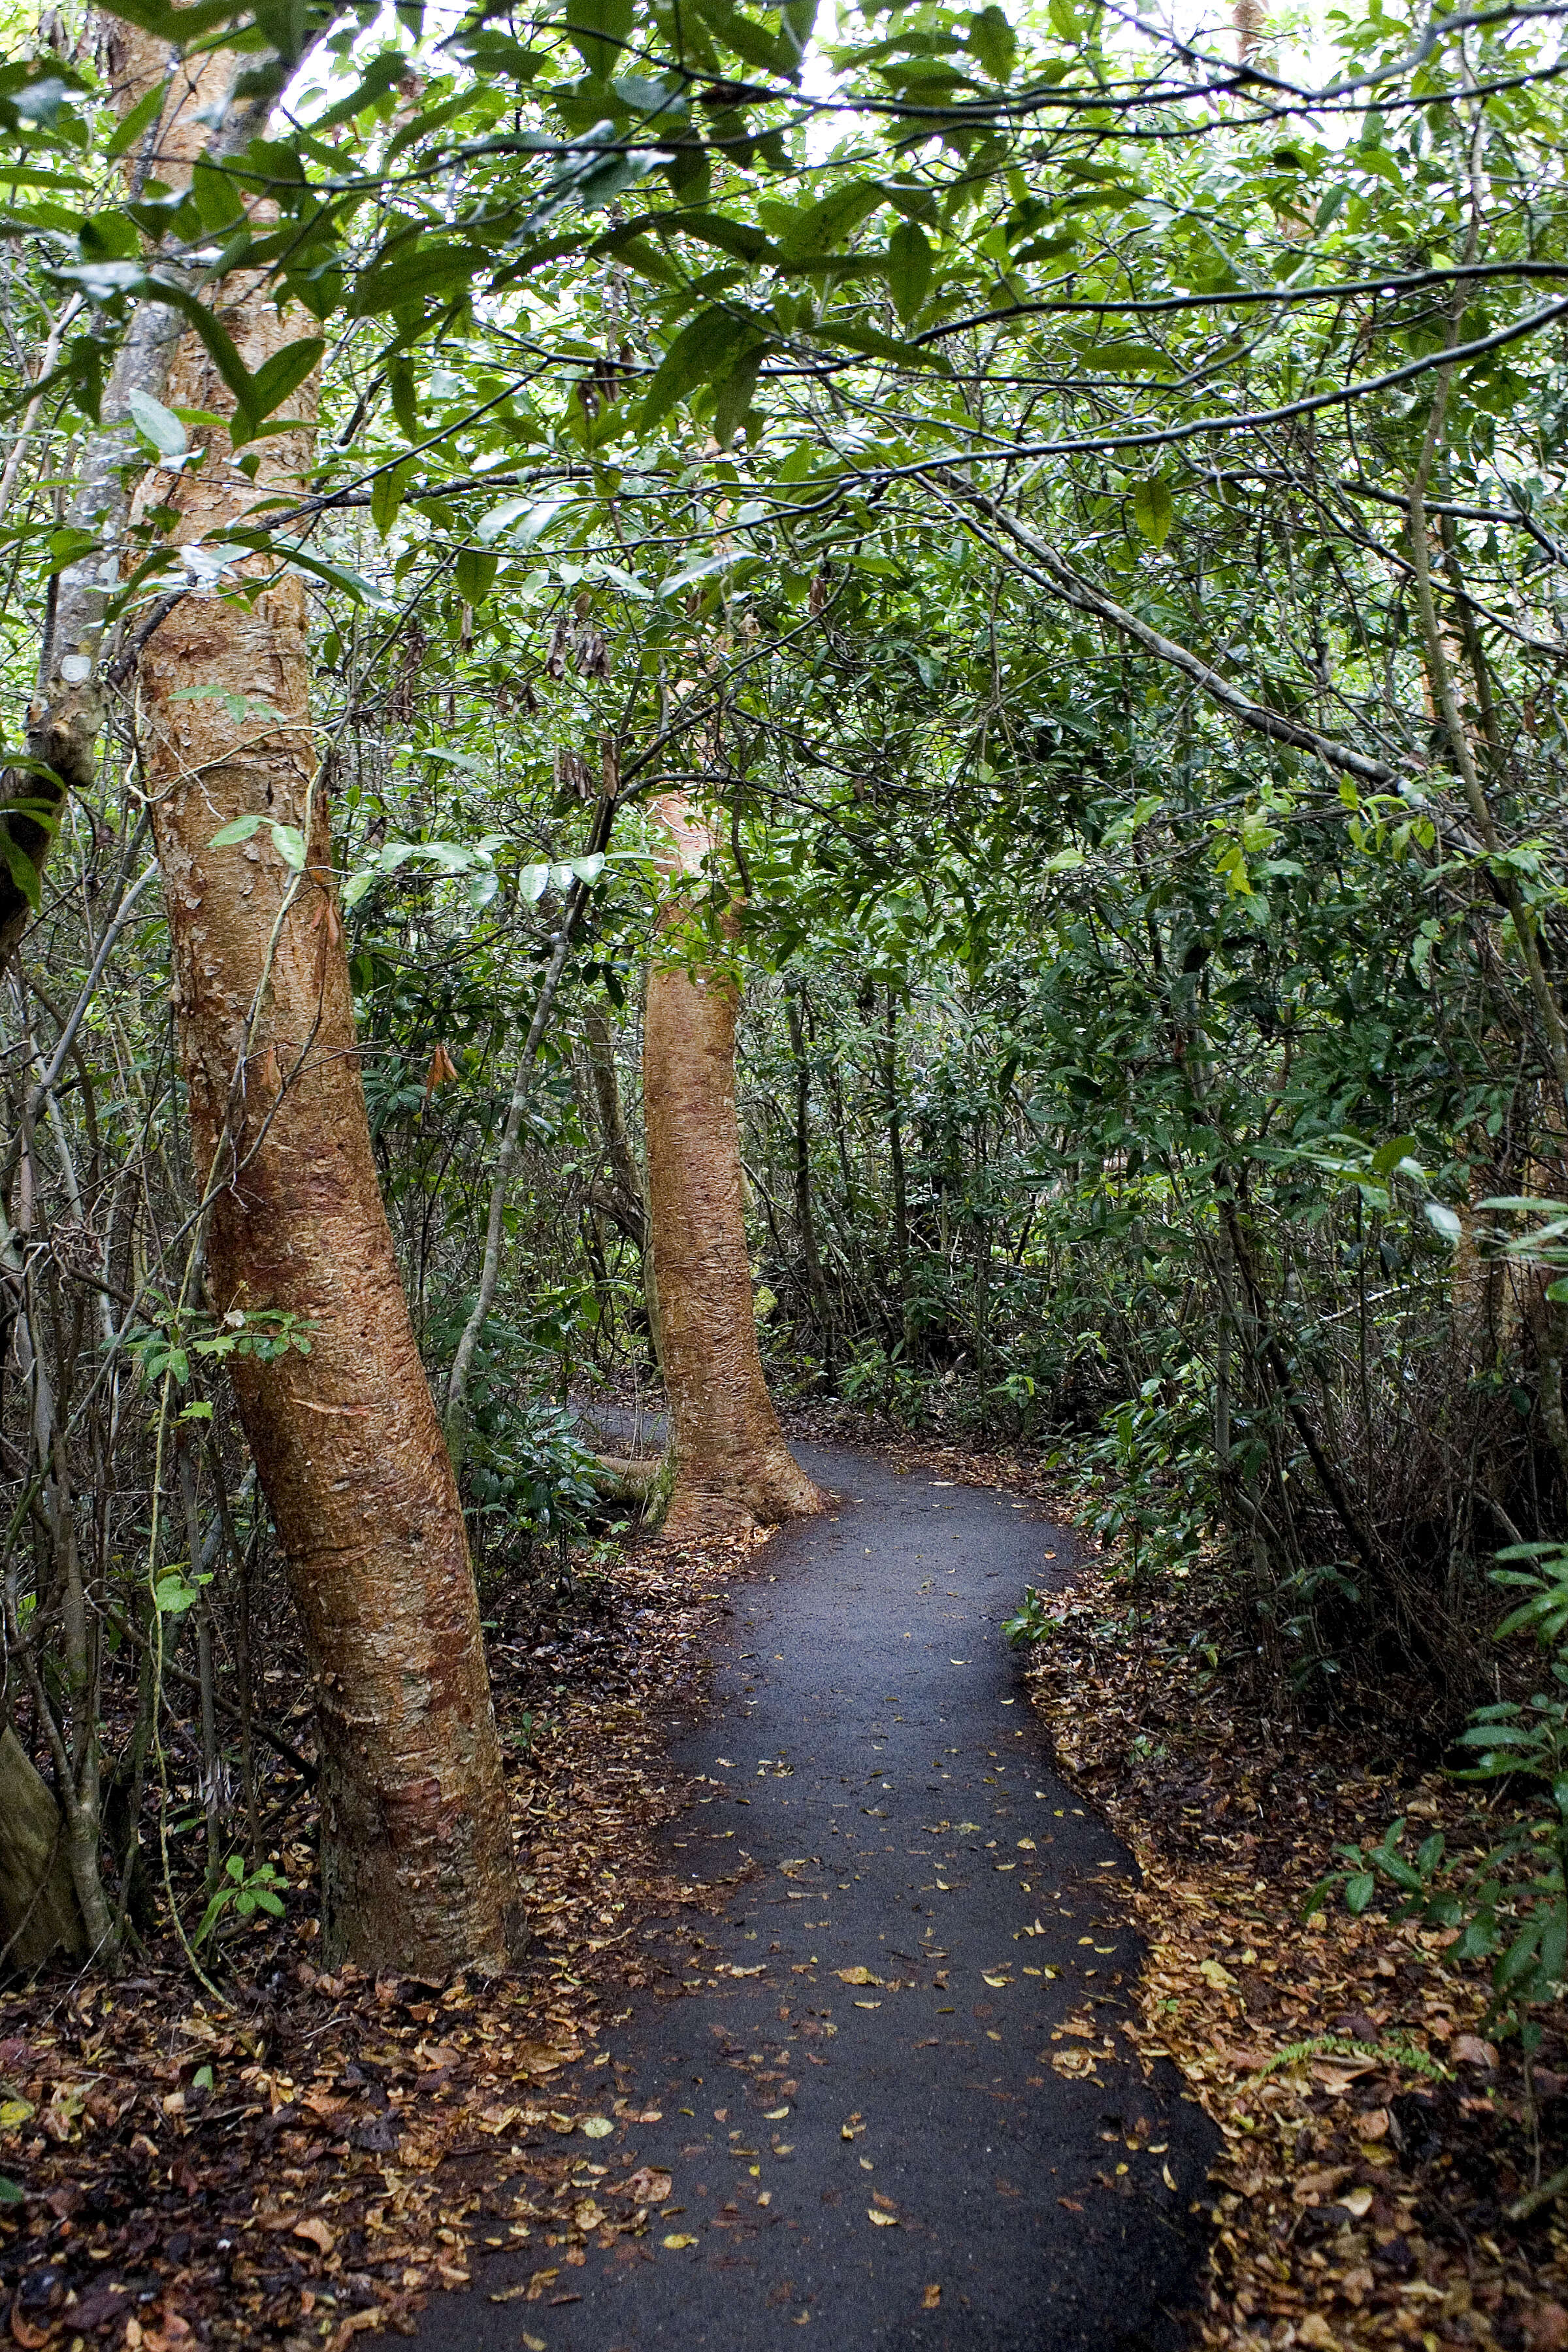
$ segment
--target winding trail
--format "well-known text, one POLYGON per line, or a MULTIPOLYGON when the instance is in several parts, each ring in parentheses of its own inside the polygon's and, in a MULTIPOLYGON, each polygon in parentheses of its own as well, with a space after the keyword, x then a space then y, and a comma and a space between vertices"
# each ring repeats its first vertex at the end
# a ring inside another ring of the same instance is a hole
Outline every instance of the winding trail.
POLYGON ((1005 1495, 901 1474, 859 1454, 800 1448, 812 1475, 841 1496, 829 1517, 780 1532, 733 1594, 733 1633, 708 1710, 675 1739, 674 1761, 710 1788, 665 1833, 673 1867, 686 1882, 733 1880, 722 1911, 667 1924, 692 1990, 676 2000, 642 1996, 607 2036, 605 2112, 620 2094, 642 2118, 580 2148, 583 2163, 668 2172, 673 2185, 645 2236, 561 2270, 535 2302, 489 2299, 558 2257, 534 2245, 488 2263, 474 2292, 438 2297, 419 2326, 424 2352, 756 2352, 815 2343, 837 2352, 1162 2352, 1183 2342, 1204 2234, 1194 2215, 1215 2138, 1167 2063, 1146 2083, 1136 2062, 1107 2053, 1139 1955, 1120 1918, 1131 1858, 1058 1778, 1000 1627, 1026 1582, 1066 1584, 1072 1539, 1005 1495), (1063 2077, 1051 2060, 1093 2050, 1093 2074, 1063 2077), (1097 2037, 1051 2036, 1068 2019, 1092 2018, 1097 2037))

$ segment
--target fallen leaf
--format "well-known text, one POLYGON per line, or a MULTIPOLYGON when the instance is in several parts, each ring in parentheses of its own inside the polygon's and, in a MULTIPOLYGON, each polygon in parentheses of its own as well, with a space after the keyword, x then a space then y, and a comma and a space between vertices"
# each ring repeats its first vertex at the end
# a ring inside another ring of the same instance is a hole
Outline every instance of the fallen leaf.
POLYGON ((1311 2313, 1303 2319, 1297 2331, 1299 2342, 1313 2347, 1321 2347, 1321 2352, 1337 2352, 1338 2340, 1321 2314, 1311 2313))
POLYGON ((1204 1979, 1213 1987, 1222 1990, 1233 1988, 1237 1980, 1221 1964, 1210 1958, 1200 1962, 1198 1972, 1204 1979))
POLYGON ((666 2249, 679 2250, 692 2246, 698 2243, 697 2236, 689 2233, 672 2232, 664 2236, 661 2242, 666 2249))
POLYGON ((1449 2048, 1449 2056, 1458 2063, 1480 2066, 1495 2072, 1499 2063, 1499 2053, 1496 2046, 1473 2034, 1466 2033, 1456 2037, 1449 2048))
POLYGON ((379 2306, 372 2305, 346 2315, 333 2331, 328 2341, 326 2352, 342 2352, 355 2335, 381 2326, 383 2315, 379 2306))
POLYGON ((546 2343, 544 2339, 525 2331, 521 2334, 521 2340, 527 2352, 546 2352, 546 2343))
POLYGON ((1363 2185, 1342 2194, 1337 2200, 1340 2206, 1350 2212, 1357 2220, 1363 2218, 1373 2202, 1373 2191, 1363 2185))
POLYGON ((921 2301, 921 2307, 926 2310, 934 2310, 940 2307, 942 2297, 942 2287, 939 2282, 926 2284, 923 2290, 921 2301))
POLYGON ((646 2166, 637 2168, 620 2186, 620 2193, 631 2195, 637 2202, 644 2204, 662 2203, 669 2198, 673 2183, 669 2173, 646 2166))
POLYGON ((875 2226, 898 2226, 898 2217, 873 2208, 868 2208, 868 2218, 875 2226))
POLYGON ((765 2112, 764 2119, 772 2121, 782 2120, 788 2116, 791 2111, 788 2105, 784 2105, 765 2112))
POLYGON ((1168 2163, 1162 2163, 1162 2176, 1165 2186, 1173 2192, 1177 2191, 1178 2184, 1168 2163))
POLYGON ((12 2302, 9 2317, 10 2331, 16 2345, 22 2348, 22 2352, 39 2352, 48 2340, 48 2327, 40 2329, 33 2326, 23 2318, 20 2307, 20 2291, 12 2302))
POLYGON ((983 1971, 983 1980, 988 1985, 995 1989, 1004 1989, 1009 1984, 1010 1980, 1005 1977, 986 1975, 983 1971))
POLYGON ((609 2136, 613 2133, 615 2126, 611 2119, 597 2115, 583 2117, 579 2126, 584 2135, 593 2139, 599 2139, 609 2136))
POLYGON ((836 1971, 838 1979, 848 1985, 867 1986, 881 1984, 882 1980, 863 1965, 859 1964, 853 1967, 836 1971))
POLYGON ((1294 2184, 1293 2195, 1297 2202, 1305 2202, 1313 2198, 1329 2197, 1351 2173, 1350 2166, 1339 2166, 1328 2169, 1300 2174, 1294 2184))
POLYGON ((310 2216, 295 2222, 291 2234, 296 2238, 313 2243, 323 2256, 330 2256, 335 2245, 335 2236, 329 2224, 319 2216, 310 2216))

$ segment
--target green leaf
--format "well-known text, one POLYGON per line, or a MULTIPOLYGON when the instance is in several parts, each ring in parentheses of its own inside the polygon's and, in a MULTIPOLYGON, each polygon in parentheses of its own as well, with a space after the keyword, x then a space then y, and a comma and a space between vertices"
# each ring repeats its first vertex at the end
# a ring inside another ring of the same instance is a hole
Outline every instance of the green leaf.
POLYGON ((1376 1893, 1376 1878, 1372 1873, 1363 1872, 1353 1874, 1347 1882, 1345 1891, 1346 1904, 1352 1916, 1360 1916, 1368 1908, 1376 1893))
POLYGON ((399 465, 387 468, 376 476, 372 487, 371 513, 374 524, 384 541, 389 536, 404 501, 405 486, 413 472, 412 460, 405 460, 399 465))
POLYGON ((455 584, 458 596, 471 607, 478 608, 487 598, 498 570, 499 559, 493 552, 465 547, 458 551, 455 567, 455 584))
POLYGON ((1423 1205, 1426 1220, 1438 1235, 1451 1244, 1457 1244, 1462 1237, 1463 1229, 1460 1218, 1453 1209, 1438 1202, 1427 1201, 1423 1205))
POLYGON ((289 867, 296 872, 303 872, 306 863, 306 846, 303 835, 300 828, 273 820, 269 827, 277 851, 289 867))
POLYGON ((324 339, 311 338, 290 343, 269 358, 254 376, 249 412, 258 420, 270 416, 311 373, 325 350, 324 339))
POLYGON ((763 229, 709 210, 678 211, 655 217, 655 224, 665 236, 676 233, 690 236, 744 261, 755 263, 776 257, 777 250, 763 229))
POLYGON ((4 863, 12 881, 21 892, 36 915, 42 902, 38 869, 14 838, 9 825, 0 822, 0 862, 4 863))
POLYGON ((19 2204, 25 2201, 25 2192, 17 2183, 4 2176, 0 2176, 0 2206, 19 2204))
POLYGON ((888 252, 888 275, 892 299, 900 320, 907 324, 918 315, 926 299, 932 275, 931 247, 919 225, 910 219, 901 221, 890 238, 888 252))
POLYGON ((724 375, 716 387, 712 423, 714 435, 721 447, 727 450, 752 404, 759 373, 771 346, 760 342, 741 354, 734 366, 724 375))
POLYGON ((360 281, 351 307, 353 316, 372 317, 406 304, 422 303, 430 296, 444 295, 470 281, 486 258, 482 250, 468 243, 452 240, 414 242, 406 239, 394 254, 372 268, 360 281))
POLYGON ((994 82, 1005 83, 1011 77, 1016 61, 1017 43, 1014 29, 1001 7, 992 4, 973 16, 966 47, 994 82))
POLYGON ((619 70, 634 24, 634 0, 567 0, 563 15, 564 26, 591 76, 606 81, 619 70))
POLYGON ((161 76, 122 120, 102 151, 107 159, 115 159, 128 152, 160 118, 167 90, 161 76))
POLYGON ((791 224, 778 240, 782 259, 788 264, 834 251, 845 244, 864 218, 885 201, 882 186, 872 181, 857 181, 838 189, 813 205, 796 212, 791 224))
POLYGON ((178 417, 152 395, 139 389, 132 389, 128 395, 128 406, 139 430, 151 446, 166 457, 184 457, 189 446, 186 429, 178 417))
POLYGON ((1162 548, 1169 533, 1173 519, 1173 501, 1168 486, 1162 477, 1150 477, 1139 482, 1134 488, 1132 499, 1133 517, 1140 532, 1154 546, 1162 548))
POLYGON ((265 820, 259 814, 248 814, 230 822, 211 838, 209 846, 217 847, 238 845, 250 839, 265 820))
POLYGON ((679 332, 667 352, 642 402, 638 421, 643 430, 650 430, 678 402, 704 382, 712 381, 731 372, 744 349, 766 340, 759 323, 751 314, 714 305, 702 311, 679 332))

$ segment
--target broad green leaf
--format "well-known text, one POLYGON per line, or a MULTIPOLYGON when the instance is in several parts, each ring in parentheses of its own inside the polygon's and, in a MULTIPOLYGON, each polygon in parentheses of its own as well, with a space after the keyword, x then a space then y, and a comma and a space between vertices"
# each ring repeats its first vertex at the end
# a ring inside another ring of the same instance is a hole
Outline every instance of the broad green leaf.
POLYGON ((728 449, 752 404, 760 371, 771 346, 761 342, 742 352, 732 368, 722 376, 716 388, 712 422, 714 436, 721 448, 728 449))
POLYGON ((634 24, 634 0, 566 0, 562 19, 590 75, 602 81, 610 79, 629 60, 625 54, 634 24))
POLYGON ((476 608, 483 604, 489 592, 498 569, 499 559, 494 553, 466 547, 458 550, 455 568, 455 584, 458 594, 466 604, 476 608))
POLYGON ((858 180, 830 194, 815 204, 796 212, 791 224, 778 238, 781 257, 785 263, 797 262, 820 254, 831 253, 846 243, 859 224, 886 200, 879 184, 858 180))
POLYGON ((371 269, 360 281, 351 307, 355 317, 373 317, 405 304, 421 303, 430 297, 447 294, 469 282, 487 258, 482 250, 461 241, 405 241, 396 252, 371 269))
POLYGON ((259 368, 253 380, 253 390, 248 405, 252 415, 258 420, 270 416, 312 373, 325 350, 323 339, 310 338, 293 342, 274 354, 259 368))
POLYGON ((390 535, 403 503, 405 487, 414 471, 412 460, 405 460, 401 464, 385 469, 377 475, 372 487, 371 515, 379 535, 384 540, 390 535))
POLYGON ((158 120, 162 112, 166 92, 163 78, 159 77, 138 102, 121 121, 102 151, 107 159, 115 159, 129 152, 158 120))
POLYGON ((917 316, 925 301, 932 276, 931 250, 924 233, 915 221, 904 218, 894 231, 888 250, 888 275, 891 297, 900 320, 908 323, 917 316))
POLYGON ((0 863, 4 864, 13 882, 21 891, 35 913, 38 911, 41 902, 40 884, 37 868, 15 839, 9 826, 0 822, 0 863))
POLYGON ((140 433, 161 455, 170 457, 183 457, 189 446, 186 429, 178 417, 155 398, 138 388, 130 392, 127 404, 140 433))
POLYGON ((1016 61, 1017 43, 1014 29, 1001 6, 992 4, 973 16, 966 46, 989 77, 997 83, 1005 83, 1011 77, 1016 61))
POLYGON ((1163 547, 1171 529, 1174 513, 1173 502, 1169 487, 1163 477, 1147 477, 1135 486, 1132 498, 1132 511, 1135 523, 1144 538, 1156 547, 1163 547))
POLYGON ((766 340, 759 322, 749 313, 714 305, 703 310, 679 332, 667 352, 643 400, 638 418, 643 430, 649 430, 678 402, 702 383, 714 381, 732 369, 743 349, 766 340))
POLYGON ((264 821, 260 814, 251 813, 234 820, 211 837, 209 846, 221 847, 241 844, 250 839, 264 821))

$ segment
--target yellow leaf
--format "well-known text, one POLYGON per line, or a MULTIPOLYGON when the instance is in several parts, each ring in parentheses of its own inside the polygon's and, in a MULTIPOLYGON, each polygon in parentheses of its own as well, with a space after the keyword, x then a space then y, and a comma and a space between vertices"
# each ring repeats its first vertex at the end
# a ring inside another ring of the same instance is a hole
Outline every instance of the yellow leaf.
POLYGON ((868 2218, 874 2225, 884 2227, 898 2225, 898 2217, 879 2210, 874 2208, 868 2208, 868 2218))
POLYGON ((983 1973, 984 1981, 988 1985, 996 1989, 1005 1989, 1009 1980, 1004 1977, 986 1975, 983 1973))
POLYGON ((836 1971, 838 1979, 849 1985, 869 1986, 880 1984, 882 1980, 872 1973, 865 1965, 858 1965, 836 1971))
POLYGON ((788 2105, 784 2105, 773 2110, 766 2111, 764 2119, 772 2121, 781 2120, 788 2116, 791 2111, 788 2105))
POLYGON ((581 2120, 580 2128, 586 2137, 596 2139, 609 2136, 614 2131, 614 2125, 611 2119, 598 2116, 589 2116, 581 2120))
POLYGON ((1373 2201, 1373 2192, 1367 2187, 1362 2186, 1346 2192, 1337 2201, 1357 2220, 1363 2218, 1373 2201))
POLYGON ((1228 1989, 1235 1985, 1236 1980, 1218 1962, 1209 1958, 1200 1964, 1199 1973, 1206 1982, 1216 1989, 1228 1989))
POLYGON ((698 2242, 697 2237, 689 2233, 672 2232, 666 2235, 661 2242, 666 2249, 679 2250, 695 2245, 698 2242))
POLYGON ((926 2285, 923 2291, 921 2307, 926 2310, 933 2310, 940 2307, 942 2296, 942 2287, 940 2283, 932 2283, 926 2285))
POLYGON ((310 2216, 296 2222, 291 2234, 296 2238, 313 2243, 324 2257, 331 2254, 335 2242, 334 2234, 328 2223, 319 2216, 310 2216))
POLYGON ((1178 2184, 1167 2162, 1162 2165, 1162 2175, 1165 2185, 1171 2191, 1176 2191, 1178 2184))

